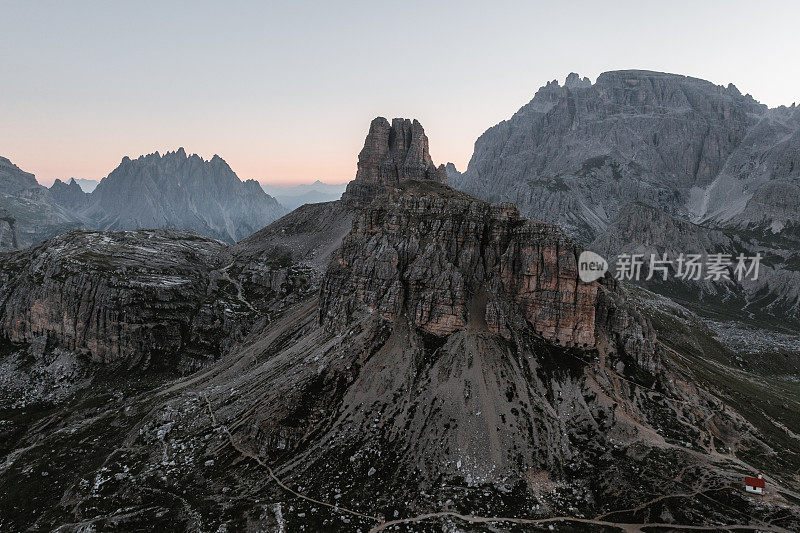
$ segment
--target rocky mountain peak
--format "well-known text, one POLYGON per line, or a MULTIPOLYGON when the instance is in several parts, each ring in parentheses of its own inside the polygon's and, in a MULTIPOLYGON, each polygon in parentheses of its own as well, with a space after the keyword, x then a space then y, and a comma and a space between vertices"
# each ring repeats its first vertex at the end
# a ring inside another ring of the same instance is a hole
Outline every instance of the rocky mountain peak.
POLYGON ((448 179, 448 183, 453 187, 457 188, 462 176, 462 174, 452 162, 448 162, 445 167, 448 179))
POLYGON ((50 193, 54 201, 61 206, 76 211, 83 209, 88 205, 88 196, 73 178, 66 183, 57 178, 50 188, 50 193))
MULTIPOLYGON (((646 379, 649 387, 684 395, 658 351, 649 321, 630 303, 610 276, 586 284, 576 275, 580 248, 554 225, 526 220, 512 204, 483 202, 430 180, 407 180, 355 213, 353 224, 324 276, 319 298, 319 323, 336 344, 326 354, 338 365, 325 367, 325 385, 314 385, 333 392, 318 404, 326 412, 336 413, 336 424, 322 424, 302 446, 306 473, 342 457, 360 457, 364 450, 380 450, 368 460, 373 473, 414 471, 415 490, 459 479, 482 484, 519 479, 522 472, 546 470, 554 477, 569 476, 570 470, 587 471, 599 456, 642 431, 656 435, 664 429, 651 427, 665 415, 672 425, 676 415, 669 405, 648 398, 636 399, 627 391, 634 379, 646 379)), ((266 414, 259 425, 265 429, 252 442, 271 442, 286 431, 280 424, 286 413, 266 414)), ((316 374, 325 356, 313 354, 316 374)), ((697 396, 680 402, 698 404, 697 396)), ((332 418, 317 416, 309 424, 332 418)))
POLYGON ((75 186, 78 186, 76 181, 72 178, 66 181, 62 181, 60 178, 56 178, 50 188, 51 190, 56 189, 71 189, 75 186))
POLYGON ((86 214, 91 220, 97 220, 99 228, 120 230, 167 227, 190 230, 229 242, 237 241, 253 233, 284 214, 286 210, 254 182, 243 182, 222 158, 216 154, 208 161, 196 154, 188 155, 183 147, 161 155, 158 151, 133 160, 127 158, 97 186, 86 214))
POLYGON ((371 198, 388 186, 392 187, 405 180, 413 179, 422 180, 430 180, 440 183, 447 183, 445 165, 435 166, 429 152, 429 142, 422 126, 416 119, 412 120, 400 118, 394 118, 391 123, 384 117, 378 117, 373 120, 358 159, 358 169, 355 179, 351 181, 343 198, 348 201, 358 201, 371 198))
MULTIPOLYGON (((5 228, 0 231, 0 252, 25 247, 56 234, 82 225, 73 210, 59 205, 58 200, 51 190, 39 184, 34 175, 21 169, 5 157, 0 157, 0 207, 6 210, 3 219, 5 228), (2 235, 14 237, 4 238, 2 235)), ((71 186, 58 180, 60 185, 67 189, 71 186)))
POLYGON ((580 75, 572 71, 566 78, 564 86, 569 89, 582 88, 587 88, 592 86, 591 82, 588 77, 581 78, 580 75))
POLYGON ((476 142, 473 156, 462 177, 454 174, 453 185, 484 199, 515 201, 527 215, 557 224, 587 244, 601 233, 625 203, 643 202, 690 221, 729 220, 741 211, 761 183, 777 178, 784 180, 796 175, 796 141, 800 125, 791 116, 791 110, 769 110, 731 85, 726 87, 693 77, 645 70, 621 70, 602 73, 593 85, 577 90, 579 75, 569 75, 563 88, 553 81, 538 90, 533 99, 510 118, 487 130, 476 142))
POLYGON ((0 193, 13 194, 26 189, 39 188, 41 187, 36 180, 33 174, 22 170, 8 159, 4 157, 0 157, 0 193))

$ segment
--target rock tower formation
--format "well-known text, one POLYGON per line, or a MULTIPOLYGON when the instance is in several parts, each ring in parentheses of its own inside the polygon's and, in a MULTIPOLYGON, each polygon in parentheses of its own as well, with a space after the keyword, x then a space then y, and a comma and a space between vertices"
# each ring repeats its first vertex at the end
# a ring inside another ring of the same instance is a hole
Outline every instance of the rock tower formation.
POLYGON ((349 203, 360 203, 369 200, 389 186, 393 186, 404 180, 430 180, 440 183, 446 183, 446 171, 444 165, 435 166, 429 153, 429 142, 422 126, 417 120, 394 118, 391 124, 385 117, 377 117, 372 121, 364 146, 359 155, 358 162, 358 170, 355 178, 348 186, 343 198, 349 203))

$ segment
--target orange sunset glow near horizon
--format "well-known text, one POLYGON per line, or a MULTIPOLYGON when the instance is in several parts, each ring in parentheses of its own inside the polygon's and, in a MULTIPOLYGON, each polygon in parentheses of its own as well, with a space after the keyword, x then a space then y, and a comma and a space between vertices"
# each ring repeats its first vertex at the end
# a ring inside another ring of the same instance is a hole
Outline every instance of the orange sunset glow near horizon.
POLYGON ((660 6, 631 2, 495 2, 489 7, 481 2, 409 2, 377 4, 294 2, 227 3, 170 1, 166 2, 108 3, 77 1, 6 2, 3 7, 4 29, 0 38, 0 154, 48 186, 57 178, 104 178, 126 157, 184 149, 208 159, 218 153, 243 180, 253 178, 265 184, 344 183, 355 177, 357 157, 372 119, 377 116, 417 118, 430 138, 430 152, 436 165, 450 162, 465 171, 477 138, 490 127, 510 117, 550 80, 562 81, 573 71, 594 81, 601 72, 622 69, 646 69, 696 76, 724 86, 730 83, 771 107, 800 101, 800 73, 790 67, 799 41, 794 27, 798 6, 790 1, 764 0, 757 11, 744 1, 685 3, 694 15, 689 19, 672 3, 660 6))

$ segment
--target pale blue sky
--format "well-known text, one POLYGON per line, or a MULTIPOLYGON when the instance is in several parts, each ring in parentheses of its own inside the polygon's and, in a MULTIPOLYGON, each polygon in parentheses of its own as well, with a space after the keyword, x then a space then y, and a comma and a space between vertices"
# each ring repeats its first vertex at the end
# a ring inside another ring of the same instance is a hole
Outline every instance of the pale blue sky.
POLYGON ((0 153, 48 184, 56 177, 104 177, 127 155, 183 148, 207 157, 219 153, 243 179, 254 178, 267 182, 347 181, 354 176, 356 159, 370 120, 375 116, 419 118, 430 137, 432 156, 437 163, 452 161, 463 170, 471 154, 474 141, 486 128, 508 117, 529 100, 540 85, 574 71, 594 79, 602 71, 626 68, 652 69, 701 77, 720 84, 732 83, 770 106, 800 101, 800 73, 798 69, 800 1, 745 1, 427 2, 208 2, 0 1, 0 153))

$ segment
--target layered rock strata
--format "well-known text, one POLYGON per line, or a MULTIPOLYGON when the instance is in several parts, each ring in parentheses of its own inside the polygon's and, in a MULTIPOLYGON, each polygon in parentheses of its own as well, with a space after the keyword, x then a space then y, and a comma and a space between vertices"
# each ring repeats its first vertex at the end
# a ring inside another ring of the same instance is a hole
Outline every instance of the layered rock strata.
MULTIPOLYGON (((556 226, 526 220, 512 204, 489 204, 459 193, 439 184, 420 181, 403 183, 359 213, 324 279, 321 291, 321 320, 345 328, 357 309, 363 307, 390 321, 405 319, 413 326, 437 336, 446 336, 466 327, 479 325, 506 338, 527 323, 545 340, 561 345, 596 348, 600 337, 596 329, 598 311, 606 297, 599 294, 611 290, 614 284, 610 277, 598 283, 582 283, 578 277, 577 259, 581 249, 556 226)), ((633 313, 625 317, 638 328, 639 342, 652 345, 647 324, 633 313)))

